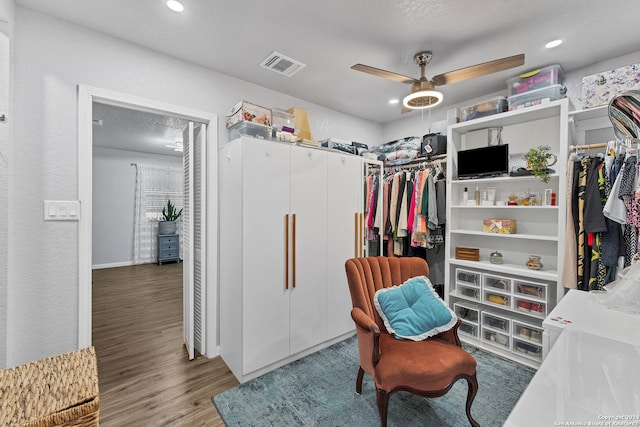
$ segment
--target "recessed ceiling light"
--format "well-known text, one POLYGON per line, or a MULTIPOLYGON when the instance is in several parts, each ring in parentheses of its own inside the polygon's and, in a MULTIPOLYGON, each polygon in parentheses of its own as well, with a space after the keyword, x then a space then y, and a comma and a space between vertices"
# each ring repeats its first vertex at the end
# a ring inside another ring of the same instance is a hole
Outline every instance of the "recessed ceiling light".
POLYGON ((551 41, 546 44, 545 47, 549 49, 556 47, 563 43, 563 40, 559 39, 557 39, 552 41, 551 41))
POLYGON ((389 99, 389 104, 395 104, 399 103, 399 99, 391 99, 390 101, 389 99))
POLYGON ((167 7, 176 12, 181 12, 184 10, 184 6, 179 1, 175 0, 168 0, 166 3, 167 7))

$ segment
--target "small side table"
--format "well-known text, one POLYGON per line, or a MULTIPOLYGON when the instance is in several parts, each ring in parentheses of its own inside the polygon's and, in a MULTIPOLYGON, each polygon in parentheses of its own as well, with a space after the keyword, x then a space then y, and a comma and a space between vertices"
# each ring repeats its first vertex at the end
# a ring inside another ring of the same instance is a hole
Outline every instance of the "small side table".
POLYGON ((171 261, 180 262, 179 251, 179 234, 166 234, 164 235, 157 235, 157 261, 159 265, 165 262, 171 261))

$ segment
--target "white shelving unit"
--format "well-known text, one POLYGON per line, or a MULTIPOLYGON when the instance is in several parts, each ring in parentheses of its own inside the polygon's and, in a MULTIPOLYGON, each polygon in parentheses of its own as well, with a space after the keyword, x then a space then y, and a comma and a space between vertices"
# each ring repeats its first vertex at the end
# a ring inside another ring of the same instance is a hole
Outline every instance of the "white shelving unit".
POLYGON ((503 113, 453 125, 448 127, 447 210, 448 222, 445 251, 445 300, 455 309, 477 309, 477 322, 465 321, 471 333, 461 334, 461 340, 536 368, 542 360, 542 342, 537 342, 542 320, 564 294, 560 281, 564 248, 566 191, 564 181, 569 142, 569 106, 567 98, 532 107, 503 113), (503 177, 467 180, 459 180, 457 176, 457 151, 478 147, 470 145, 475 138, 466 139, 466 135, 479 129, 501 127, 502 142, 509 145, 510 164, 514 167, 523 166, 522 156, 531 146, 548 145, 559 160, 553 167, 555 171, 547 184, 535 177, 503 177), (556 193, 556 206, 463 206, 463 191, 467 187, 470 200, 477 187, 480 191, 489 187, 496 188, 496 200, 506 201, 511 194, 540 192, 544 197, 544 190, 549 189, 556 193), (516 221, 516 233, 511 235, 483 232, 483 219, 508 219, 516 221), (480 261, 472 261, 455 258, 455 247, 479 249, 480 261), (532 270, 525 266, 530 255, 541 255, 542 270, 532 270), (496 250, 503 253, 503 264, 490 264, 489 255, 496 250), (506 329, 496 329, 497 320, 505 321, 506 329), (504 285, 504 289, 495 288, 504 285))

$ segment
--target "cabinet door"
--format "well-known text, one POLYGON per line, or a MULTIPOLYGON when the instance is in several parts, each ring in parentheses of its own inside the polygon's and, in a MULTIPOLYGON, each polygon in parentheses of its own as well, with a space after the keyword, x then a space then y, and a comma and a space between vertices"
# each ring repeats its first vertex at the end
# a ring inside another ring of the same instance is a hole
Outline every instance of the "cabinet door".
POLYGON ((358 157, 345 155, 331 154, 329 158, 328 191, 328 298, 327 323, 329 339, 338 336, 354 329, 354 323, 350 316, 352 305, 345 270, 345 260, 358 256, 357 247, 358 242, 355 215, 362 211, 363 204, 361 199, 362 177, 362 160, 358 157))
MULTIPOLYGON (((285 281, 285 264, 286 240, 285 218, 290 212, 289 200, 290 188, 290 146, 247 139, 243 141, 243 175, 242 179, 243 203, 242 209, 243 269, 243 323, 242 327, 243 341, 243 372, 247 373, 289 356, 289 293, 285 281)), ((226 251, 223 246, 219 251, 226 251)))
POLYGON ((300 147, 291 147, 291 212, 295 217, 295 247, 292 251, 292 262, 296 272, 292 271, 292 288, 290 292, 291 304, 290 336, 291 355, 318 344, 326 340, 326 329, 327 245, 327 152, 300 147))

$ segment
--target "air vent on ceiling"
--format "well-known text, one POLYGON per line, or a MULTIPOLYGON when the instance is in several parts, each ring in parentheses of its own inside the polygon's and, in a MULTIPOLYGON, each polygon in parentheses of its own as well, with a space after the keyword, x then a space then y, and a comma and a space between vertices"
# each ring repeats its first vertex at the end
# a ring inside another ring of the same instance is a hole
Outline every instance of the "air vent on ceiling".
POLYGON ((263 60, 260 64, 261 67, 266 68, 285 76, 290 77, 306 66, 307 65, 274 51, 263 60))

